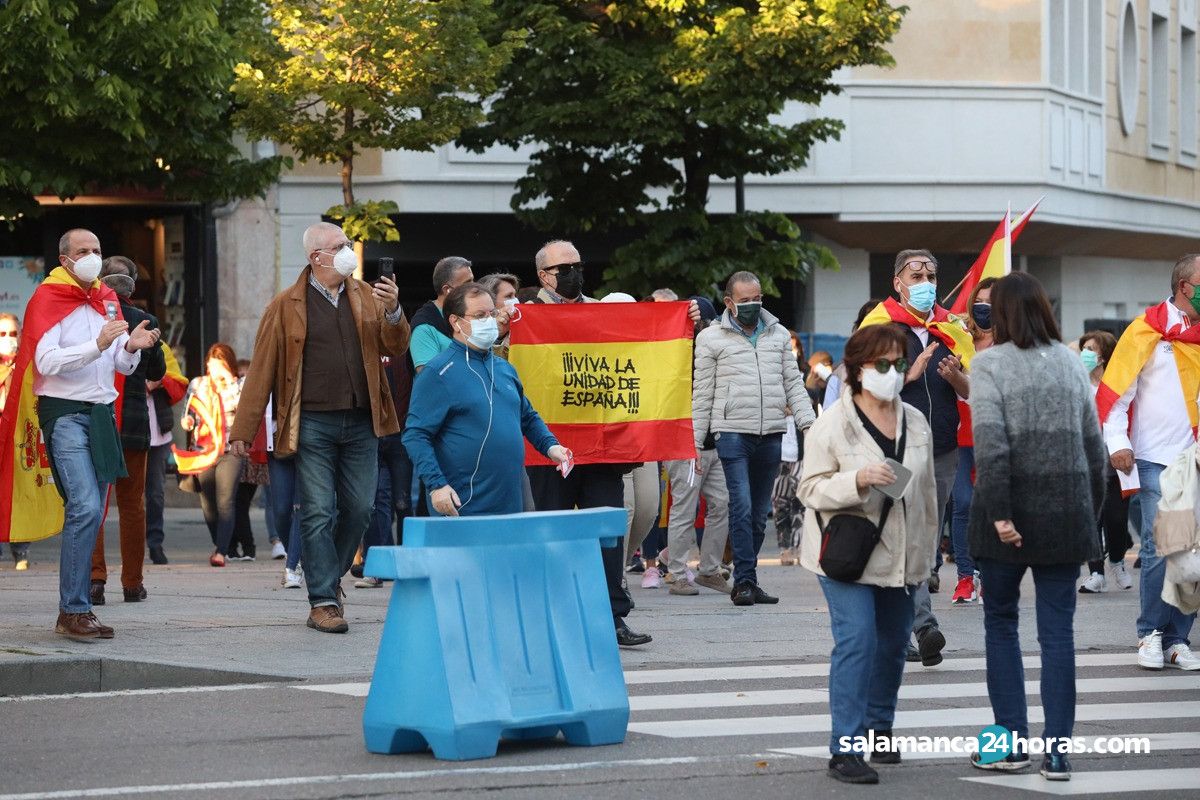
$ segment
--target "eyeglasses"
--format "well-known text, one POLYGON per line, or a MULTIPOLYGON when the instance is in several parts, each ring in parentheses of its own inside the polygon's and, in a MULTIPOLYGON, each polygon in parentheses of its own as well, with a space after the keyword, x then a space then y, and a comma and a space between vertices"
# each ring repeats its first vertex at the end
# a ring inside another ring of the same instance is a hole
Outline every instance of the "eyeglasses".
POLYGON ((466 315, 462 318, 472 321, 482 320, 490 317, 493 318, 499 318, 503 312, 499 309, 495 309, 491 311, 485 311, 470 315, 466 315))
POLYGON ((315 252, 320 252, 332 254, 336 254, 341 250, 349 248, 353 248, 353 243, 349 241, 346 241, 334 248, 327 248, 319 249, 315 252))
POLYGON ((907 262, 901 267, 901 271, 909 270, 915 273, 920 273, 923 267, 926 273, 932 277, 936 277, 937 271, 937 267, 935 263, 928 261, 923 261, 917 260, 907 262))
POLYGON ((559 271, 583 270, 584 266, 584 262, 574 262, 548 266, 543 271, 552 276, 556 276, 561 272, 559 271))
POLYGON ((907 372, 909 364, 906 358, 901 357, 893 361, 883 358, 877 359, 872 365, 879 374, 886 374, 891 367, 895 367, 896 371, 903 374, 907 372))

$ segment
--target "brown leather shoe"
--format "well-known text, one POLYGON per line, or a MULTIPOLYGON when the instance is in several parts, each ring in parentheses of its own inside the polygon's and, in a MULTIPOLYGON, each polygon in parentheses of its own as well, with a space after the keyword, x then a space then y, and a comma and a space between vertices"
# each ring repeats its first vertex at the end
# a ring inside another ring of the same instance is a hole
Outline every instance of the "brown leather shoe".
POLYGON ((69 613, 60 611, 55 628, 56 633, 75 640, 110 639, 114 637, 115 633, 113 629, 100 624, 93 613, 69 613))
POLYGON ((319 631, 329 633, 344 633, 348 631, 348 626, 336 606, 324 605, 312 608, 307 622, 307 626, 319 631))

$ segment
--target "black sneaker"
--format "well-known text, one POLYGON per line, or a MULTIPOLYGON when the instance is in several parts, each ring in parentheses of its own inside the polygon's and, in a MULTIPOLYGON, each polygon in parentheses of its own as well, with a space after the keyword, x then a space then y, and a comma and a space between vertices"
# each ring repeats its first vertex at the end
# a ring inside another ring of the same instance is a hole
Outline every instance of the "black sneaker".
POLYGON ((164 565, 168 564, 168 559, 162 546, 151 546, 149 549, 149 557, 152 563, 156 565, 164 565))
POLYGON ((1053 754, 1047 754, 1044 758, 1040 770, 1040 774, 1046 779, 1052 781, 1066 781, 1071 779, 1071 766, 1066 756, 1059 753, 1053 754))
POLYGON ((927 580, 927 586, 930 594, 935 594, 940 592, 940 578, 938 572, 933 571, 927 580))
POLYGON ((876 764, 892 765, 901 763, 901 754, 895 747, 891 730, 874 730, 874 748, 870 758, 871 763, 876 764))
POLYGON ((866 763, 861 755, 847 754, 831 756, 828 766, 828 775, 841 782, 855 784, 877 784, 879 780, 878 773, 866 763))
POLYGON ((755 585, 747 581, 744 581, 734 586, 731 594, 731 598, 734 605, 741 606, 751 606, 755 604, 755 585))
POLYGON ((922 665, 928 667, 940 664, 943 660, 941 653, 946 643, 945 637, 938 628, 930 628, 918 635, 918 649, 922 665))
POLYGON ((1028 768, 1031 764, 1028 754, 1011 753, 1002 760, 984 764, 980 759, 980 753, 971 753, 970 762, 972 766, 982 770, 1005 772, 1017 772, 1028 768))
POLYGON ((756 604, 776 604, 779 602, 779 598, 768 594, 756 584, 754 584, 752 589, 754 602, 756 604))

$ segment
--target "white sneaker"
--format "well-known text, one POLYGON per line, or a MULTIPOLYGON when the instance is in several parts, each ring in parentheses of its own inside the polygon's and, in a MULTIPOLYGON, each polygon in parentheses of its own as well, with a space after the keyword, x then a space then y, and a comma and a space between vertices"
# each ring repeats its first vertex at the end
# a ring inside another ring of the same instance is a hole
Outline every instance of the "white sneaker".
POLYGON ((298 566, 295 571, 285 568, 284 575, 281 584, 283 588, 301 588, 302 584, 303 576, 302 568, 298 566))
POLYGON ((286 558, 286 550, 283 544, 280 540, 276 540, 272 547, 272 559, 277 560, 286 558))
POLYGON ((1092 572, 1089 576, 1080 586, 1078 591, 1085 594, 1098 593, 1102 593, 1106 591, 1107 586, 1104 574, 1099 572, 1092 572))
POLYGON ((369 576, 365 576, 354 583, 355 588, 380 588, 383 584, 383 580, 379 578, 369 576))
POLYGON ((1187 671, 1200 670, 1200 658, 1193 654, 1188 645, 1180 643, 1171 646, 1165 653, 1164 666, 1187 671))
POLYGON ((1126 590, 1131 589, 1133 585, 1132 577, 1130 575, 1124 560, 1116 563, 1109 563, 1109 569, 1116 583, 1121 589, 1126 590))
POLYGON ((661 576, 656 564, 646 570, 641 583, 642 588, 647 589, 658 588, 661 584, 661 576))
POLYGON ((1142 668, 1156 670, 1164 669, 1164 656, 1162 646, 1162 632, 1155 630, 1139 642, 1138 657, 1138 663, 1142 668))

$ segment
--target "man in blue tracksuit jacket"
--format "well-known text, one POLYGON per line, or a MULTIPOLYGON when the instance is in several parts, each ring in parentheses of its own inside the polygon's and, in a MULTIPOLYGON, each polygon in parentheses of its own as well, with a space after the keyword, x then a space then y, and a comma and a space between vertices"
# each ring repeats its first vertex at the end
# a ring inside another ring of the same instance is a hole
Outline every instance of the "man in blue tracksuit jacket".
POLYGON ((560 445, 526 397, 514 367, 492 354, 492 346, 499 337, 494 299, 486 289, 472 281, 453 290, 444 303, 446 318, 455 333, 452 345, 428 361, 414 382, 405 430, 402 441, 425 487, 430 488, 430 507, 442 516, 520 513, 523 509, 524 438, 540 452, 561 465, 570 459, 567 450, 560 445))

